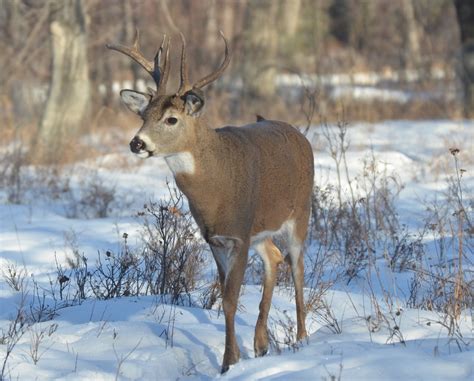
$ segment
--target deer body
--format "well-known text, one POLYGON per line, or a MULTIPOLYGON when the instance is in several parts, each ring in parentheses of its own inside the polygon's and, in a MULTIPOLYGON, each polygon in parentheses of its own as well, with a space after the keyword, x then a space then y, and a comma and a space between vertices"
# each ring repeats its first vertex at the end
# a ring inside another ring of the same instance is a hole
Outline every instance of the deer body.
POLYGON ((297 314, 297 339, 306 337, 303 297, 303 260, 302 249, 307 230, 314 171, 311 145, 300 132, 286 123, 258 118, 258 122, 240 127, 211 128, 200 118, 205 99, 199 89, 218 77, 228 64, 227 43, 225 60, 218 72, 210 75, 192 86, 188 85, 185 67, 185 43, 183 38, 181 69, 181 86, 176 95, 163 95, 169 70, 169 41, 166 49, 164 40, 153 65, 145 60, 138 51, 138 34, 133 50, 120 46, 111 46, 135 59, 152 74, 157 84, 157 92, 151 95, 126 90, 121 93, 126 105, 143 117, 144 124, 130 144, 132 151, 143 157, 156 156, 164 157, 174 175, 178 187, 187 197, 191 212, 212 252, 217 264, 222 291, 226 328, 225 350, 222 368, 223 373, 240 358, 235 335, 234 322, 239 294, 247 263, 249 246, 253 245, 262 258, 265 270, 264 289, 255 331, 254 349, 257 356, 264 355, 268 349, 267 319, 276 277, 277 265, 283 261, 283 255, 270 239, 276 234, 284 236, 288 245, 287 260, 290 264, 295 285, 297 314), (161 67, 160 58, 165 49, 167 58, 161 67))
POLYGON ((309 210, 310 185, 313 178, 307 176, 313 171, 312 151, 306 139, 295 128, 280 122, 266 121, 241 127, 226 127, 205 132, 206 138, 195 142, 184 150, 193 164, 193 170, 173 170, 177 185, 187 197, 193 216, 196 220, 206 241, 216 235, 234 237, 242 239, 248 238, 253 242, 263 239, 262 232, 277 232, 284 222, 300 214, 309 210), (308 190, 302 193, 301 188, 308 190), (286 195, 282 200, 281 195, 286 195))

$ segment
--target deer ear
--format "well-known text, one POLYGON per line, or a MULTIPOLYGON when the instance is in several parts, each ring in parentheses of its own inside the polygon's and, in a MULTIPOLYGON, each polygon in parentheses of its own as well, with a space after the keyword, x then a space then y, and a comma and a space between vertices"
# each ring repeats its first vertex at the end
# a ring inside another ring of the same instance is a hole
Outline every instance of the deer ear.
POLYGON ((187 113, 192 116, 196 117, 200 115, 204 107, 205 102, 203 92, 198 89, 194 89, 189 91, 184 94, 183 99, 185 102, 185 109, 187 113))
POLYGON ((120 95, 122 100, 130 110, 136 113, 141 116, 151 100, 151 95, 131 90, 121 90, 120 95))

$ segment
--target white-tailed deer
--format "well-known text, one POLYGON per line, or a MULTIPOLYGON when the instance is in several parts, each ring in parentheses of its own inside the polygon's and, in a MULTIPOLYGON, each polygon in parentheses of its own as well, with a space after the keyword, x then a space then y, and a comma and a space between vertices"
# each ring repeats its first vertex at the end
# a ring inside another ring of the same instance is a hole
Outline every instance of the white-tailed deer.
POLYGON ((186 63, 186 45, 183 35, 180 72, 181 82, 177 93, 165 94, 170 68, 170 40, 165 36, 153 62, 148 60, 139 52, 138 31, 133 46, 111 45, 107 47, 125 54, 137 62, 153 77, 157 87, 148 94, 123 89, 121 96, 126 105, 143 119, 143 125, 130 143, 131 152, 145 158, 155 156, 164 158, 174 175, 178 187, 188 198, 190 210, 211 250, 217 265, 222 292, 226 328, 225 349, 222 367, 222 373, 239 360, 240 353, 235 336, 234 322, 239 294, 247 264, 249 247, 253 245, 263 260, 265 272, 263 294, 255 330, 254 347, 256 356, 263 356, 268 350, 267 320, 278 266, 284 257, 272 241, 274 235, 283 235, 288 245, 287 261, 290 265, 295 286, 297 321, 297 339, 301 340, 306 336, 303 294, 304 263, 302 250, 308 226, 314 172, 312 148, 306 138, 296 129, 287 123, 258 118, 258 122, 239 127, 228 126, 215 129, 207 125, 201 117, 205 102, 202 88, 214 81, 223 73, 230 61, 227 42, 224 36, 225 58, 219 69, 191 85, 188 81, 186 63))

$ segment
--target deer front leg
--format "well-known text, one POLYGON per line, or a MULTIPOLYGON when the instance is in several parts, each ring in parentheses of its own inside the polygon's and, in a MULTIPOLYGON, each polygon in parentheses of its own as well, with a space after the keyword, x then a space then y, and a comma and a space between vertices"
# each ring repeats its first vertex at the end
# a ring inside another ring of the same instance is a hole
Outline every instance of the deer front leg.
POLYGON ((226 329, 225 348, 221 372, 227 372, 229 366, 239 361, 240 353, 235 334, 235 318, 240 290, 244 275, 247 262, 248 252, 248 244, 237 238, 217 236, 210 239, 211 249, 218 265, 222 269, 225 276, 224 281, 222 285, 223 305, 226 329))

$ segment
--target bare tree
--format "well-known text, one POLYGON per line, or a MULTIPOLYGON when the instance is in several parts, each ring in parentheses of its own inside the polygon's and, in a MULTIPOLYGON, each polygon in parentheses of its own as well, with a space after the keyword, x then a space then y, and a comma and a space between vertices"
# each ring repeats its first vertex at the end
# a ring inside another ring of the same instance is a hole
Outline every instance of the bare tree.
POLYGON ((330 24, 330 32, 337 40, 343 44, 349 44, 351 36, 351 25, 353 20, 351 16, 353 16, 351 9, 349 0, 332 0, 330 5, 328 9, 328 13, 331 20, 330 24))
POLYGON ((300 19, 301 0, 295 0, 287 1, 283 0, 281 7, 282 16, 281 19, 284 25, 284 30, 287 38, 292 38, 296 33, 300 19))
POLYGON ((217 9, 216 0, 208 0, 207 16, 205 28, 206 30, 205 34, 206 38, 206 43, 210 52, 215 52, 217 49, 217 43, 218 41, 216 37, 218 34, 219 27, 218 26, 217 13, 217 9))
MULTIPOLYGON (((123 24, 122 35, 123 33, 122 40, 125 41, 130 41, 134 38, 136 26, 136 22, 135 17, 134 10, 130 1, 123 1, 122 5, 123 19, 124 20, 123 24)), ((133 63, 126 62, 130 67, 133 77, 134 88, 137 88, 137 82, 140 77, 139 66, 133 63)))
POLYGON ((90 94, 90 87, 87 54, 87 19, 84 5, 82 0, 49 0, 48 4, 50 12, 50 33, 52 45, 52 74, 46 107, 40 125, 40 129, 37 144, 37 154, 48 163, 57 160, 59 154, 64 151, 64 145, 66 138, 74 135, 79 129, 88 113, 90 94))
POLYGON ((226 5, 222 7, 222 14, 221 19, 220 21, 222 25, 221 27, 225 35, 232 39, 232 38, 234 34, 234 29, 236 24, 235 15, 235 5, 233 4, 226 4, 226 5))
POLYGON ((263 98, 275 95, 275 77, 276 71, 275 64, 278 45, 278 30, 273 26, 277 18, 279 3, 275 1, 267 0, 249 2, 246 9, 244 24, 244 58, 242 61, 242 77, 245 83, 244 88, 248 91, 250 96, 263 98))
POLYGON ((403 13, 405 20, 404 38, 405 48, 404 64, 407 69, 416 69, 420 68, 421 63, 421 59, 419 31, 417 23, 415 16, 415 11, 414 7, 413 0, 402 0, 401 5, 401 9, 403 13))
POLYGON ((454 3, 456 10, 457 17, 459 25, 462 48, 461 56, 462 70, 461 76, 464 90, 464 113, 466 117, 474 117, 474 3, 470 0, 455 0, 454 3))

